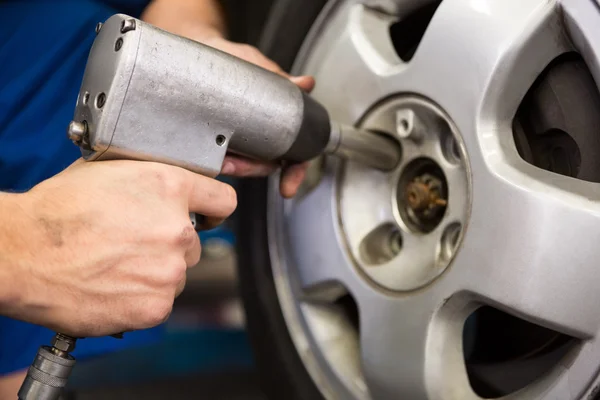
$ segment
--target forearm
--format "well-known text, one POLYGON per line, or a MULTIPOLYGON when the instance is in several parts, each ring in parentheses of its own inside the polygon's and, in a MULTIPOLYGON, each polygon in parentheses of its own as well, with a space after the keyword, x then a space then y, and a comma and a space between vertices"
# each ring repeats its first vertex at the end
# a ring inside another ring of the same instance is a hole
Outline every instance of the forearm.
POLYGON ((213 36, 226 36, 227 30, 224 14, 222 7, 218 0, 153 0, 147 7, 142 15, 142 19, 147 22, 173 33, 193 38, 199 40, 213 36))
POLYGON ((31 245, 34 239, 30 230, 32 218, 26 210, 27 194, 0 193, 0 315, 13 316, 21 306, 27 296, 28 287, 24 287, 27 283, 26 275, 28 271, 27 260, 32 258, 31 251, 36 247, 31 245))

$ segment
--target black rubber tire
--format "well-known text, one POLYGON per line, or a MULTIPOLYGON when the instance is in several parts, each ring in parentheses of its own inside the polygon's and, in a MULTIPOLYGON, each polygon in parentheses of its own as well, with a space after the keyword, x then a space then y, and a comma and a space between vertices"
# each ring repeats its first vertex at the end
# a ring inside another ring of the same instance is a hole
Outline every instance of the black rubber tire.
MULTIPOLYGON (((237 239, 239 288, 244 305, 248 334, 253 350, 261 381, 261 385, 268 398, 274 400, 318 400, 323 398, 307 372, 293 344, 281 311, 273 280, 268 249, 266 216, 267 192, 267 179, 246 179, 237 184, 239 205, 237 215, 237 224, 236 235, 237 239)), ((259 47, 269 57, 279 64, 284 70, 289 71, 306 35, 327 0, 278 0, 272 9, 259 47)))

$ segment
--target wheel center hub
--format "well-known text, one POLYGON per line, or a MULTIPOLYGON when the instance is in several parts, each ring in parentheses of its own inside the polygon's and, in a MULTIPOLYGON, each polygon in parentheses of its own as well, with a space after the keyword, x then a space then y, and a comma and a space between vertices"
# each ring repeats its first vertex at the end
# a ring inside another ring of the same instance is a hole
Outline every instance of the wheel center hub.
POLYGON ((448 116, 431 102, 414 96, 402 96, 377 105, 364 118, 360 127, 390 135, 399 141, 402 147, 402 158, 397 168, 390 172, 378 171, 353 162, 347 162, 341 178, 339 194, 339 214, 340 226, 355 264, 365 277, 380 287, 390 290, 401 291, 414 290, 431 282, 447 268, 459 247, 466 225, 470 204, 470 187, 468 169, 468 162, 461 137, 448 116))

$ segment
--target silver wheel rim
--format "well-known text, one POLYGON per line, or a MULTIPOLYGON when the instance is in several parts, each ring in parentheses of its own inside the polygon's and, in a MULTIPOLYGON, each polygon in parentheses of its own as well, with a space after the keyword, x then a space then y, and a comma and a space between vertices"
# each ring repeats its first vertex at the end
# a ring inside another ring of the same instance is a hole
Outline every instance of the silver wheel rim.
POLYGON ((439 106, 459 132, 465 157, 468 186, 459 239, 440 273, 408 288, 389 283, 390 278, 369 277, 350 244, 358 242, 339 223, 345 207, 356 207, 355 203, 344 204, 342 176, 354 167, 330 158, 315 163, 321 174, 299 198, 284 202, 278 195, 277 176, 271 180, 268 209, 269 243, 273 273, 281 307, 293 341, 308 371, 326 399, 480 399, 469 384, 463 359, 462 328, 469 313, 487 303, 524 319, 580 339, 579 344, 545 376, 505 399, 581 399, 597 390, 600 352, 597 342, 600 296, 595 260, 600 256, 594 233, 600 226, 600 185, 553 174, 530 165, 519 157, 512 136, 511 121, 526 91, 541 72, 557 55, 576 49, 583 56, 597 83, 600 79, 600 15, 596 2, 589 0, 476 0, 443 0, 411 61, 406 64, 394 53, 387 26, 423 2, 419 0, 376 0, 368 1, 330 1, 321 14, 296 61, 294 72, 313 74, 318 81, 313 95, 327 107, 333 118, 344 123, 359 124, 369 120, 369 113, 384 99, 412 93, 439 106), (333 301, 348 291, 357 302, 360 328, 358 332, 333 301))

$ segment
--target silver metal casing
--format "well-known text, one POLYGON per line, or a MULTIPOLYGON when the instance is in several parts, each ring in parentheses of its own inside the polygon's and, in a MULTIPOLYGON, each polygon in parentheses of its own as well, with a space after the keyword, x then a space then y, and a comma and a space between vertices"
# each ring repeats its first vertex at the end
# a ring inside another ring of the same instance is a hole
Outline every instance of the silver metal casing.
POLYGON ((86 135, 81 145, 84 158, 88 160, 131 159, 161 162, 178 166, 212 177, 218 175, 227 150, 260 160, 277 160, 287 155, 294 159, 294 154, 306 148, 296 142, 300 131, 310 129, 325 132, 318 141, 323 148, 329 136, 329 125, 327 113, 320 105, 310 103, 310 98, 289 80, 213 48, 172 34, 124 14, 117 14, 108 19, 100 29, 91 49, 75 111, 74 120, 87 124, 86 135), (305 109, 317 110, 306 116, 305 109))

